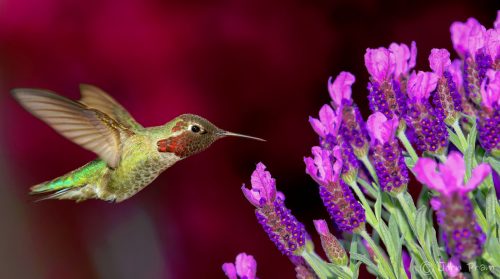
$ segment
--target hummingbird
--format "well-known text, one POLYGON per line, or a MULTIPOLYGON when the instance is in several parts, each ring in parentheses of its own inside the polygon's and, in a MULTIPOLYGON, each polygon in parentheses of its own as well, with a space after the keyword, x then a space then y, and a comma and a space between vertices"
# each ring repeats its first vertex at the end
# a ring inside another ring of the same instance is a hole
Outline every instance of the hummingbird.
POLYGON ((64 137, 86 149, 95 153, 98 158, 73 171, 52 180, 32 186, 30 194, 46 194, 41 200, 52 199, 83 201, 89 199, 97 199, 113 202, 121 202, 131 197, 155 180, 161 173, 179 161, 206 149, 219 139, 232 136, 264 141, 258 138, 222 130, 204 118, 193 114, 182 114, 161 126, 151 127, 143 127, 114 99, 102 90, 92 85, 80 84, 81 100, 75 101, 46 90, 20 88, 12 90, 12 95, 22 106, 36 117, 43 121, 64 137))

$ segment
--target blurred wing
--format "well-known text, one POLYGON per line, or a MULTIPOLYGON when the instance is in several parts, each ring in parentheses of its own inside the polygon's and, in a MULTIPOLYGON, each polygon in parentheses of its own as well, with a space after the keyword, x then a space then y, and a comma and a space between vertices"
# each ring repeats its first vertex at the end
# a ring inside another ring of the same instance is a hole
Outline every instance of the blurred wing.
POLYGON ((47 91, 32 89, 16 89, 11 92, 15 99, 27 110, 40 119, 45 122, 62 135, 70 140, 95 153, 106 162, 110 167, 114 168, 119 164, 121 152, 120 144, 121 133, 125 134, 126 128, 122 127, 112 119, 102 112, 87 107, 79 103, 47 91))
POLYGON ((82 97, 79 102, 83 103, 90 108, 96 109, 106 114, 112 118, 119 123, 132 130, 138 130, 144 128, 128 113, 129 112, 115 100, 110 96, 102 90, 92 85, 83 84, 80 85, 80 89, 82 97))

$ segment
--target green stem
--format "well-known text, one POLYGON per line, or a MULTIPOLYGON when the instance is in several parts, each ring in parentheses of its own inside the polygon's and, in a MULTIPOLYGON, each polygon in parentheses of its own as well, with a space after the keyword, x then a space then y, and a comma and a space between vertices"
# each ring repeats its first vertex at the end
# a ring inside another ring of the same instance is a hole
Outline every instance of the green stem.
POLYGON ((408 223, 409 223, 412 230, 415 231, 416 231, 415 222, 415 217, 408 204, 405 198, 404 197, 405 192, 400 192, 396 197, 400 203, 401 206, 404 212, 408 219, 408 223))
POLYGON ((363 156, 365 157, 361 157, 361 160, 369 172, 375 182, 378 184, 378 177, 374 168, 372 164, 368 158, 368 156, 363 156))
POLYGON ((452 126, 455 132, 459 138, 460 142, 462 146, 463 150, 466 150, 468 145, 467 140, 464 135, 462 130, 459 124, 459 120, 458 120, 454 122, 452 126))
POLYGON ((356 182, 353 182, 348 185, 354 190, 354 191, 360 200, 363 205, 364 209, 365 209, 366 217, 367 222, 374 228, 378 228, 378 221, 372 209, 369 204, 364 195, 359 187, 356 182))
POLYGON ((405 134, 404 131, 398 131, 397 136, 414 162, 415 163, 417 162, 418 158, 418 157, 415 150, 412 146, 405 134))
POLYGON ((378 192, 375 188, 362 178, 358 177, 357 180, 358 183, 362 186, 368 191, 370 196, 375 199, 377 196, 377 192, 378 192))
POLYGON ((384 256, 381 251, 380 247, 375 243, 371 237, 366 231, 367 230, 363 230, 360 234, 368 243, 373 250, 377 258, 377 263, 381 265, 383 268, 386 274, 389 278, 396 278, 394 274, 395 274, 391 267, 388 263, 388 261, 384 256))
POLYGON ((320 279, 324 279, 331 278, 332 276, 329 271, 325 268, 321 262, 323 260, 319 261, 318 262, 318 258, 308 252, 304 250, 304 251, 301 255, 308 264, 314 271, 316 274, 320 279))

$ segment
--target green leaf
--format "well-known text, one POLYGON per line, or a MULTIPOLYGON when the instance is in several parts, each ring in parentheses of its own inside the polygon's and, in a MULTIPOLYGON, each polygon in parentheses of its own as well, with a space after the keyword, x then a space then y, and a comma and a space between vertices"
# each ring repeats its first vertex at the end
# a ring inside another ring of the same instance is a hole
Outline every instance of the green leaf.
POLYGON ((375 214, 377 221, 381 221, 382 202, 382 198, 380 188, 377 193, 377 197, 374 208, 375 210, 375 214))
POLYGON ((500 175, 500 160, 495 159, 494 157, 488 156, 485 160, 485 162, 489 163, 492 168, 500 175))
POLYGON ((416 233, 418 238, 421 239, 425 239, 427 224, 426 225, 427 214, 426 216, 427 209, 424 205, 417 210, 416 217, 416 233))
POLYGON ((354 268, 351 268, 352 276, 353 279, 357 279, 359 276, 359 271, 360 265, 363 263, 359 261, 354 265, 354 268))
MULTIPOLYGON (((493 262, 494 265, 500 267, 500 244, 498 239, 494 237, 489 237, 487 240, 485 245, 486 251, 491 259, 490 258, 489 262, 493 262)), ((485 256, 484 258, 489 258, 485 256)))
POLYGON ((407 192, 404 193, 404 197, 406 201, 406 202, 409 206, 411 211, 414 213, 415 213, 417 209, 416 208, 414 204, 414 202, 412 196, 407 192))
MULTIPOLYGON (((379 232, 382 240, 385 246, 386 246, 387 252, 389 254, 389 258, 394 271, 397 273, 399 269, 398 270, 398 265, 401 259, 400 258, 398 262, 397 255, 397 242, 399 238, 396 225, 396 235, 393 235, 391 231, 383 221, 379 222, 379 232)), ((391 220, 395 218, 390 218, 389 222, 391 223, 391 220)), ((390 226, 393 227, 395 226, 390 226)))
POLYGON ((421 268, 419 267, 422 265, 419 265, 413 261, 412 261, 410 266, 410 270, 411 278, 428 278, 429 276, 429 274, 421 272, 421 268))
POLYGON ((304 250, 301 254, 302 257, 313 270, 320 279, 327 278, 331 278, 332 273, 330 275, 331 270, 328 266, 328 264, 320 258, 313 252, 311 253, 306 250, 304 250))
MULTIPOLYGON (((401 273, 402 270, 404 273, 404 269, 402 266, 402 242, 403 244, 402 236, 400 236, 397 221, 397 217, 393 215, 389 218, 389 230, 391 234, 391 240, 392 240, 395 247, 395 254, 393 255, 394 259, 393 262, 394 270, 396 274, 401 273)), ((406 276, 405 274, 401 274, 398 278, 404 277, 406 276)))
POLYGON ((428 243, 429 243, 431 248, 431 252, 433 257, 434 262, 440 263, 441 254, 441 250, 439 245, 437 239, 436 231, 432 225, 429 225, 427 228, 428 233, 427 235, 429 240, 428 243))
POLYGON ((326 278, 337 278, 348 279, 352 278, 351 274, 350 274, 341 268, 341 267, 334 264, 327 264, 329 271, 335 275, 334 277, 329 276, 326 278))
POLYGON ((467 137, 468 148, 466 149, 464 154, 464 158, 466 165, 466 181, 471 177, 471 173, 473 166, 473 157, 475 153, 475 147, 477 132, 477 125, 475 121, 467 137))
MULTIPOLYGON (((354 234, 352 238, 349 250, 349 254, 356 253, 357 253, 358 249, 358 245, 359 237, 358 235, 354 234)), ((356 262, 354 258, 352 257, 350 257, 350 262, 349 266, 351 270, 351 272, 355 273, 354 269, 356 265, 356 262)))
POLYGON ((459 149, 461 153, 464 153, 464 147, 463 147, 457 134, 453 132, 450 128, 447 127, 448 132, 449 136, 449 140, 459 149))
POLYGON ((362 254, 357 253, 353 253, 351 252, 350 254, 351 258, 352 258, 363 263, 368 267, 366 268, 371 268, 372 270, 377 271, 378 269, 378 267, 366 256, 362 254))
POLYGON ((496 223, 497 223, 496 216, 496 207, 498 204, 497 198, 494 189, 490 188, 487 195, 486 200, 486 205, 485 212, 487 224, 489 225, 489 228, 495 227, 496 223))
POLYGON ((357 181, 364 189, 366 189, 371 197, 375 198, 377 194, 376 185, 375 187, 363 179, 359 177, 358 176, 357 181))
POLYGON ((473 210, 476 216, 476 219, 478 223, 483 230, 483 231, 487 231, 488 230, 488 226, 487 221, 479 205, 471 192, 469 192, 468 196, 470 199, 473 205, 473 210))

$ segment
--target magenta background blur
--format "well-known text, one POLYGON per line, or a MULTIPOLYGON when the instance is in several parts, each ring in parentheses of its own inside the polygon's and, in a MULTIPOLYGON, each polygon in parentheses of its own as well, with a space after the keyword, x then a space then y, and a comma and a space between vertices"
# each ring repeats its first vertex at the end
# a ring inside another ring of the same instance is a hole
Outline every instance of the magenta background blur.
POLYGON ((388 46, 391 42, 418 43, 418 69, 428 69, 427 57, 432 47, 451 49, 449 26, 454 21, 475 17, 486 26, 491 26, 496 14, 495 1, 260 1, 163 1, 122 0, 86 1, 51 0, 0 0, 0 182, 0 278, 223 278, 221 263, 232 261, 238 253, 243 251, 256 256, 259 278, 294 278, 293 265, 276 249, 255 220, 254 209, 245 199, 240 190, 242 183, 247 182, 257 162, 263 161, 278 181, 278 189, 285 193, 288 206, 317 241, 311 219, 327 218, 314 183, 304 173, 303 159, 317 140, 307 121, 309 115, 316 115, 322 104, 328 101, 326 79, 344 69, 357 75, 353 95, 367 118, 366 93, 367 74, 364 68, 363 55, 367 47, 388 46), (69 201, 47 201, 36 203, 27 195, 29 186, 59 176, 93 159, 94 155, 68 141, 17 105, 8 93, 14 87, 33 87, 49 89, 71 98, 79 99, 78 86, 81 82, 100 86, 120 102, 145 126, 160 125, 183 113, 196 113, 209 119, 221 128, 265 138, 269 142, 263 143, 234 138, 222 140, 206 151, 179 163, 168 170, 142 192, 120 204, 92 201, 77 204, 69 201))

